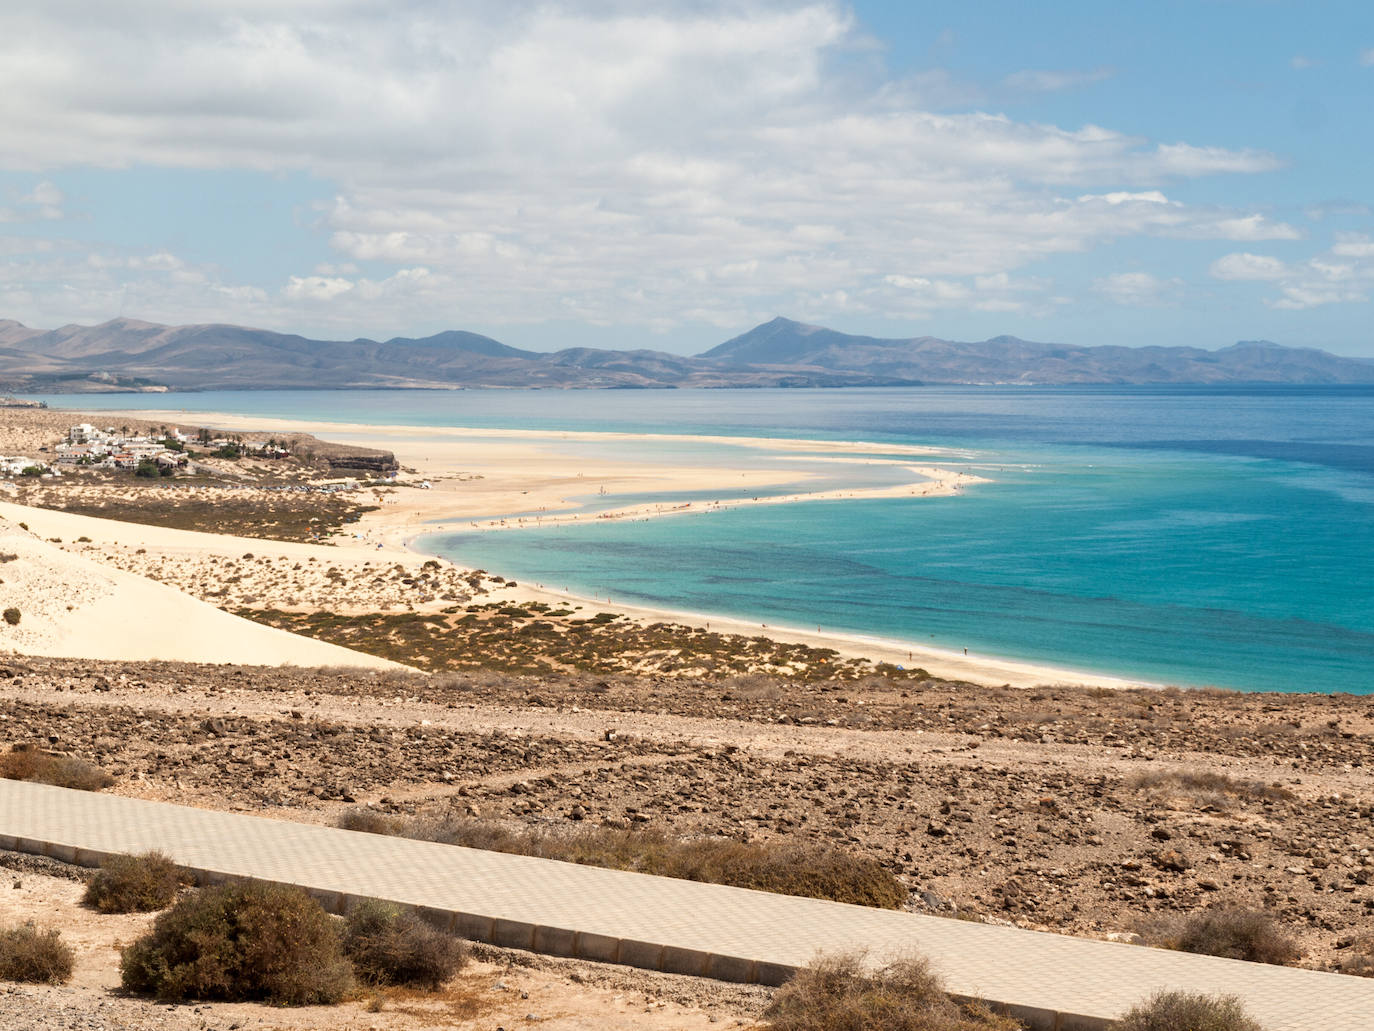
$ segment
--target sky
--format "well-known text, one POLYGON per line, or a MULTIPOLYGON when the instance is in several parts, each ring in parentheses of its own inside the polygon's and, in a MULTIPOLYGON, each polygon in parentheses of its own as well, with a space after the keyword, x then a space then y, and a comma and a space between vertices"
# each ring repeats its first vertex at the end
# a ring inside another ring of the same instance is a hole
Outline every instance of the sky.
POLYGON ((1000 334, 1076 344, 1181 344, 1214 348, 1253 338, 1374 357, 1374 5, 1365 0, 1158 0, 1148 3, 687 0, 540 3, 500 0, 8 0, 0 9, 0 316, 41 328, 127 317, 165 323, 230 322, 326 338, 413 336, 464 328, 537 351, 588 345, 697 353, 776 315, 863 334, 981 339, 1000 334))

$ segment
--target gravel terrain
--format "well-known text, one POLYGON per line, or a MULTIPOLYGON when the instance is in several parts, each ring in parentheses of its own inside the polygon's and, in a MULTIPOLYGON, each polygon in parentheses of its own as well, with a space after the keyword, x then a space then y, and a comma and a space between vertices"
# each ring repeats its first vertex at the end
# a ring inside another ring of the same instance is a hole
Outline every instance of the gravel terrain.
POLYGON ((875 857, 911 887, 910 909, 1092 936, 1125 936, 1149 922, 1219 905, 1264 908, 1300 941, 1304 965, 1331 970, 1361 948, 1374 910, 1374 795, 1368 780, 1372 702, 1362 698, 1054 689, 998 692, 939 682, 845 685, 842 693, 778 680, 768 698, 740 699, 738 691, 759 691, 759 677, 734 686, 641 681, 637 707, 631 681, 552 684, 520 677, 423 677, 407 674, 25 660, 1 668, 0 742, 40 742, 90 760, 119 778, 113 792, 323 822, 363 805, 393 814, 494 819, 511 825, 568 828, 589 824, 652 828, 680 836, 723 835, 757 841, 804 837, 875 857))

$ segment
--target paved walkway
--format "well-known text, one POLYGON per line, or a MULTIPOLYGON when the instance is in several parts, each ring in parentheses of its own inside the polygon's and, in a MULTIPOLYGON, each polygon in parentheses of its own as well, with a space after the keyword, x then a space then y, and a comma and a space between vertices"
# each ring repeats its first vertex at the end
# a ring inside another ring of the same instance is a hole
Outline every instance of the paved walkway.
POLYGON ((233 875, 301 885, 338 912, 360 897, 377 897, 420 907, 461 935, 502 945, 724 979, 777 983, 820 950, 867 948, 875 958, 912 949, 932 958, 954 993, 1005 1005, 1040 1029, 1097 1029, 1161 986, 1236 994, 1268 1031, 1366 1031, 1374 1026, 1374 979, 1274 967, 668 879, 275 820, 0 780, 0 846, 93 865, 107 853, 161 849, 209 882, 233 875))

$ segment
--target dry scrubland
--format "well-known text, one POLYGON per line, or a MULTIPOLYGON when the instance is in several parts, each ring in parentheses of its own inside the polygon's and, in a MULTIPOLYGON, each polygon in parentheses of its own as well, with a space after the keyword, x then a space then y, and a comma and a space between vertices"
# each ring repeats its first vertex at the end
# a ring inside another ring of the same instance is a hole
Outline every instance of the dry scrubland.
POLYGON ((434 676, 14 659, 5 665, 0 736, 83 760, 117 778, 112 792, 333 823, 364 811, 386 831, 405 823, 505 843, 531 833, 556 839, 592 827, 678 840, 835 849, 876 862, 910 891, 903 904, 917 910, 1101 937, 1140 934, 1163 943, 1179 938, 1182 918, 1208 909, 1263 910, 1293 942, 1302 965, 1354 971, 1368 966, 1370 917, 1374 912, 1374 808, 1364 768, 1374 727, 1370 701, 1362 698, 1048 689, 1016 692, 917 679, 801 683, 756 675, 718 680, 516 676, 491 672, 434 676))
POLYGON ((101 518, 173 528, 278 540, 309 541, 342 531, 376 506, 376 494, 367 491, 333 494, 276 489, 287 484, 256 483, 226 476, 215 482, 200 478, 174 478, 155 481, 133 481, 130 473, 69 474, 61 483, 22 484, 8 500, 21 504, 101 518))

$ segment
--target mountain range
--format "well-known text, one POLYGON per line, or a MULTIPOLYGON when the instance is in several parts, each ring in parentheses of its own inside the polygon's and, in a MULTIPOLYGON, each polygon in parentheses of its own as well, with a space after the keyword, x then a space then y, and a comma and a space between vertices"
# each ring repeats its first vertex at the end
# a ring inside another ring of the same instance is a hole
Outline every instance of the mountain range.
POLYGON ((1262 341, 1246 341, 1217 350, 1178 346, 1084 346, 1033 342, 1005 335, 978 342, 958 342, 927 336, 895 340, 851 335, 778 317, 693 357, 655 351, 572 348, 549 353, 522 350, 472 332, 450 331, 419 339, 328 341, 231 325, 168 326, 121 318, 91 327, 71 325, 47 332, 0 319, 0 392, 37 393, 137 390, 408 388, 600 388, 884 386, 934 384, 1217 384, 1221 383, 1374 384, 1374 360, 1354 359, 1262 341))

